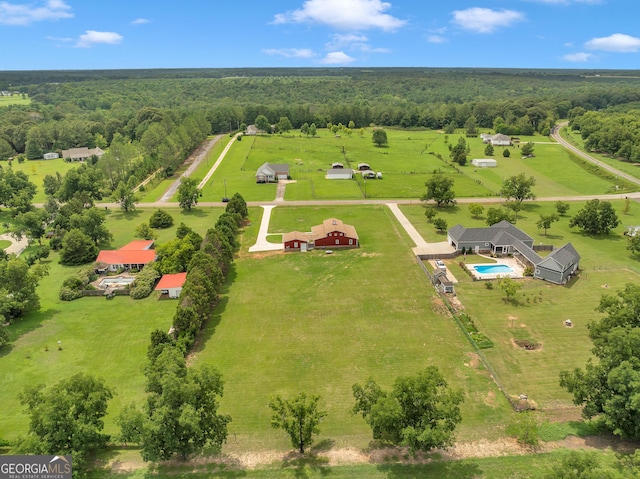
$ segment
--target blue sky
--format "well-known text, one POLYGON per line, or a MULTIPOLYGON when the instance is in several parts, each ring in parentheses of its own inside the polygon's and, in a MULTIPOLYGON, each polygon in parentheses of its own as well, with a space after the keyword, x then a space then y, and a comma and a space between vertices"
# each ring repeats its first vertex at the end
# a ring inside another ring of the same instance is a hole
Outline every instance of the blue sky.
POLYGON ((218 0, 109 0, 0 0, 0 70, 149 68, 298 67, 345 66, 358 67, 459 67, 640 69, 640 1, 634 0, 249 0, 235 2, 218 0))

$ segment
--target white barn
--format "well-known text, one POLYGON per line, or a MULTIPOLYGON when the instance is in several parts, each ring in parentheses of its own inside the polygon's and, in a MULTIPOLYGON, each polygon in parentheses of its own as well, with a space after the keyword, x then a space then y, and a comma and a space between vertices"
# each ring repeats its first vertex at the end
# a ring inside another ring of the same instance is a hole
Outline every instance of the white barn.
POLYGON ((326 179, 332 180, 345 179, 352 179, 353 175, 353 170, 349 168, 332 168, 327 170, 326 179))
POLYGON ((498 162, 494 159, 472 159, 471 164, 477 167, 485 168, 492 167, 496 167, 498 162))

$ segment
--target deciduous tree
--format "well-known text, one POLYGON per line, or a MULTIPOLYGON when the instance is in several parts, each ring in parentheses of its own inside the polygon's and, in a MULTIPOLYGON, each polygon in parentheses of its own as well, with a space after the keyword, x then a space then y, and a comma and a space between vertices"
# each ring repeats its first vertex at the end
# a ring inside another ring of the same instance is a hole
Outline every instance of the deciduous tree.
POLYGON ((306 448, 312 444, 313 440, 313 436, 319 434, 319 424, 327 413, 319 409, 320 396, 313 396, 307 397, 306 393, 300 393, 292 399, 284 399, 279 395, 271 399, 269 406, 273 412, 271 419, 271 424, 273 428, 284 430, 290 437, 292 446, 298 449, 301 454, 304 454, 306 448))
POLYGON ((379 128, 374 130, 372 134, 372 140, 375 146, 378 147, 387 146, 388 144, 387 134, 385 130, 379 128))
POLYGON ((383 391, 371 378, 363 387, 358 384, 353 385, 353 392, 356 403, 352 410, 353 414, 361 414, 372 429, 374 439, 380 439, 409 446, 412 451, 422 450, 427 451, 434 448, 447 447, 453 443, 455 427, 462 421, 459 406, 463 401, 463 392, 450 390, 446 381, 435 366, 430 366, 415 375, 397 378, 390 392, 383 391))
POLYGON ((78 373, 47 388, 42 384, 27 387, 20 396, 21 403, 25 406, 30 420, 29 433, 21 448, 35 454, 44 454, 73 455, 73 468, 82 469, 89 454, 103 450, 106 446, 109 436, 102 433, 104 425, 103 418, 106 414, 108 401, 113 397, 112 390, 100 379, 82 373, 78 373))
POLYGON ((198 203, 198 199, 200 195, 200 191, 197 186, 197 182, 194 178, 184 177, 181 181, 180 185, 178 189, 178 199, 180 207, 184 210, 189 210, 198 203))
POLYGON ((594 199, 587 202, 583 208, 577 212, 575 216, 570 219, 569 224, 570 228, 576 226, 590 234, 608 234, 614 228, 618 226, 620 222, 614 209, 610 202, 594 199))
POLYGON ((545 237, 547 234, 547 230, 551 227, 552 223, 559 221, 559 216, 555 212, 551 214, 541 214, 539 219, 536 224, 539 229, 544 229, 545 237))
POLYGON ((505 180, 501 190, 502 197, 516 202, 521 203, 525 200, 533 200, 537 196, 533 193, 532 188, 536 183, 535 177, 531 176, 528 179, 525 174, 521 172, 521 174, 509 177, 505 180))
POLYGON ((475 203, 471 203, 468 207, 468 209, 473 218, 480 218, 484 212, 484 208, 482 205, 475 203))
POLYGON ((439 174, 435 174, 425 184, 427 190, 425 194, 424 193, 420 200, 425 202, 430 200, 434 200, 437 206, 455 204, 455 194, 452 188, 454 183, 452 178, 439 174))
POLYGON ((72 229, 64 235, 62 242, 62 248, 60 254, 60 263, 64 265, 79 265, 95 261, 98 254, 99 250, 94 241, 79 229, 72 229))

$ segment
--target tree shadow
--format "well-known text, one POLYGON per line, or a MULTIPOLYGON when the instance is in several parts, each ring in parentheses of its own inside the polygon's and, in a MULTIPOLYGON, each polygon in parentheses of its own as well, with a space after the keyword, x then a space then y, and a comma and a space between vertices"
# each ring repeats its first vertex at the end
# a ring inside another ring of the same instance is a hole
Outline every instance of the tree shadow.
POLYGON ((140 214, 141 214, 139 210, 132 210, 134 211, 124 212, 125 211, 110 212, 109 214, 112 218, 113 219, 122 219, 127 221, 131 221, 139 218, 140 214))
POLYGON ((180 215, 185 216, 205 217, 209 216, 209 213, 201 208, 196 207, 189 210, 181 210, 180 215))
POLYGON ((332 449, 335 445, 335 440, 328 438, 326 438, 314 445, 310 450, 311 453, 316 454, 320 452, 326 452, 332 449))
MULTIPOLYGON (((52 319, 56 314, 60 313, 60 310, 52 309, 48 309, 43 311, 41 310, 30 313, 27 317, 15 319, 7 329, 13 342, 14 341, 24 335, 35 330, 41 326, 43 322, 52 319)), ((6 352, 4 347, 0 354, 5 356, 6 352)))
POLYGON ((197 336, 191 351, 192 353, 196 353, 200 352, 204 349, 210 338, 214 335, 218 325, 220 324, 223 314, 226 309, 228 302, 228 297, 223 297, 217 303, 210 317, 203 325, 197 336))
POLYGON ((426 477, 460 479, 470 479, 482 477, 483 472, 476 462, 470 461, 466 461, 444 462, 439 461, 423 464, 384 464, 377 466, 378 470, 386 474, 387 479, 421 479, 426 477))
POLYGON ((314 477, 320 474, 320 476, 327 476, 332 473, 332 468, 330 467, 328 458, 319 456, 312 452, 302 455, 296 451, 292 451, 283 458, 282 468, 287 468, 294 469, 294 474, 297 479, 307 479, 312 476, 314 477))

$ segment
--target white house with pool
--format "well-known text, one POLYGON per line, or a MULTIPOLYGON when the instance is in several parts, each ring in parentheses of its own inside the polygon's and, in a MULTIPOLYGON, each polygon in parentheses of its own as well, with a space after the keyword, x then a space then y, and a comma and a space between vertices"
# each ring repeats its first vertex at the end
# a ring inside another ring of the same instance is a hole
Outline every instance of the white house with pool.
MULTIPOLYGON (((572 245, 568 243, 560 248, 555 248, 545 257, 540 256, 534 249, 534 240, 526 233, 507 221, 502 221, 486 228, 466 228, 461 225, 457 225, 448 230, 448 243, 458 251, 492 254, 499 256, 512 256, 522 267, 531 266, 534 272, 533 277, 549 281, 558 284, 564 284, 578 271, 580 256, 572 245)), ((520 276, 511 265, 500 263, 492 265, 476 265, 477 269, 473 269, 479 278, 491 279, 500 276, 520 276)))

